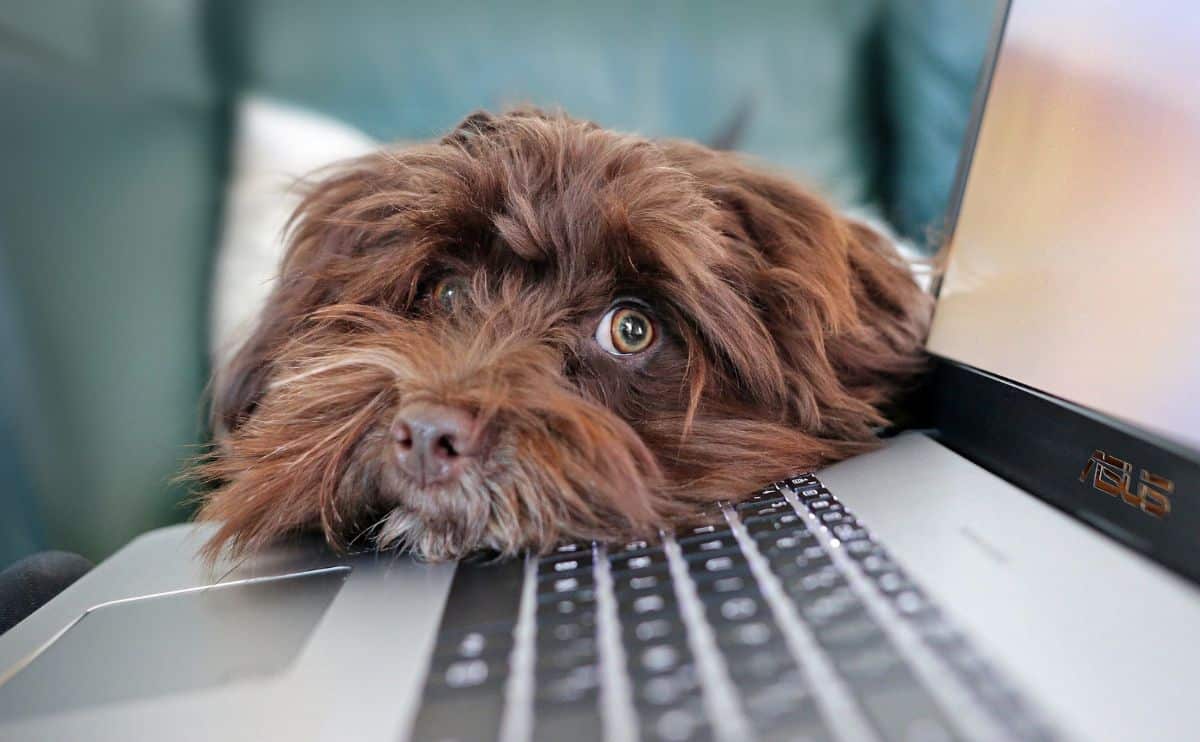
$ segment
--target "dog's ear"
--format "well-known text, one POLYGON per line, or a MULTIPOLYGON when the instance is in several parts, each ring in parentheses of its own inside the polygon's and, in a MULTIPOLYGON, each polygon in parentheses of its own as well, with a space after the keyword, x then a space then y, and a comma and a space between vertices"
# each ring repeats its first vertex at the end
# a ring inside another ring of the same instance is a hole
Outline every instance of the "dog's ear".
POLYGON ((871 228, 842 216, 825 201, 790 180, 746 164, 735 155, 681 143, 667 143, 668 156, 699 179, 709 198, 719 206, 724 222, 720 228, 755 267, 743 289, 751 296, 771 334, 786 374, 798 422, 831 435, 859 439, 884 422, 880 411, 926 367, 922 348, 933 301, 914 281, 910 268, 889 241, 871 228))
MULTIPOLYGON (((381 156, 371 155, 337 166, 306 185, 304 197, 287 226, 288 245, 274 289, 270 294, 253 331, 228 362, 214 372, 211 394, 210 423, 215 431, 235 431, 251 414, 265 390, 272 371, 272 360, 312 310, 333 300, 339 282, 329 274, 336 273, 338 260, 351 255, 365 243, 362 225, 371 223, 372 213, 364 213, 361 204, 370 203, 366 198, 378 190, 377 176, 381 169, 381 156)), ((386 206, 375 204, 369 208, 386 210, 386 206)))
POLYGON ((288 311, 295 302, 283 298, 284 291, 280 288, 273 292, 254 330, 228 361, 215 371, 212 382, 210 417, 210 426, 215 431, 231 432, 237 429, 251 414, 265 390, 271 367, 270 359, 290 325, 288 311))
POLYGON ((449 133, 442 138, 442 144, 456 144, 464 146, 468 146, 477 138, 495 131, 498 123, 498 118, 485 110, 477 110, 466 117, 449 133))
POLYGON ((501 132, 507 127, 514 125, 519 126, 521 122, 554 122, 563 123, 570 122, 591 129, 599 128, 595 123, 570 119, 561 110, 548 110, 532 105, 522 105, 507 110, 499 115, 482 110, 478 110, 468 115, 440 140, 442 144, 458 145, 469 151, 481 140, 501 132))

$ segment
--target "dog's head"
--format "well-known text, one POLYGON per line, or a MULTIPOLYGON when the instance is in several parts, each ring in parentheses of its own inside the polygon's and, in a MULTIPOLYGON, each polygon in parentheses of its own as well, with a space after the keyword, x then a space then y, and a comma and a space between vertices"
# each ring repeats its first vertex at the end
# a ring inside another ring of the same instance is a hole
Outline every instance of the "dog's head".
POLYGON ((788 471, 818 465, 867 449, 882 418, 879 409, 917 372, 929 305, 888 243, 790 182, 698 145, 618 134, 563 116, 523 110, 501 116, 475 114, 439 143, 403 151, 384 151, 355 161, 315 186, 298 212, 279 282, 251 339, 217 376, 213 415, 224 435, 198 473, 215 484, 200 515, 221 522, 208 551, 253 549, 288 533, 318 529, 337 547, 361 538, 380 546, 406 546, 432 559, 457 557, 480 547, 505 552, 546 549, 562 539, 638 537, 788 471))

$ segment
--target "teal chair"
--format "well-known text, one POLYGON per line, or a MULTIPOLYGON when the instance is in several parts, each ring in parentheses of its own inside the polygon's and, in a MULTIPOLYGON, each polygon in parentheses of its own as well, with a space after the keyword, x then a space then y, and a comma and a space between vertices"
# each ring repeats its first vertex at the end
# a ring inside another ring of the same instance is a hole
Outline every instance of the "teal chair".
POLYGON ((33 498, 22 452, 20 429, 15 402, 28 394, 29 381, 24 374, 26 363, 18 354, 24 345, 18 336, 15 307, 6 272, 0 262, 0 347, 9 351, 0 355, 0 388, 6 391, 0 395, 0 568, 24 555, 45 548, 46 540, 33 498))
POLYGON ((292 0, 49 0, 0 4, 0 243, 9 280, 14 332, 0 339, 0 350, 29 384, 3 389, 8 458, 26 474, 1 481, 0 519, 10 531, 0 562, 37 547, 67 548, 97 560, 144 530, 187 517, 184 489, 171 479, 204 441, 208 287, 220 217, 235 102, 246 93, 262 94, 338 117, 383 140, 434 137, 474 108, 529 102, 556 105, 614 128, 708 140, 742 120, 738 148, 793 172, 845 205, 869 205, 918 241, 939 225, 994 4, 980 0, 848 0, 557 4, 464 2, 423 6, 378 0, 323 2, 292 0))

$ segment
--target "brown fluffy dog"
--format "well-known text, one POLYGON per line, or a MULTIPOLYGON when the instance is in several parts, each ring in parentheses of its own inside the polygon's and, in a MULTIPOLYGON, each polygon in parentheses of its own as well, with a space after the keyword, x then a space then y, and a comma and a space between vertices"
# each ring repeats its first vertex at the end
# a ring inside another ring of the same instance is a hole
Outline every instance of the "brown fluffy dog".
POLYGON ((316 185, 299 209, 278 285, 252 338, 217 378, 213 417, 225 434, 198 473, 213 484, 199 517, 221 522, 207 553, 254 549, 291 533, 318 529, 335 548, 360 538, 380 547, 405 546, 430 559, 451 559, 482 547, 506 553, 546 549, 563 539, 622 539, 649 535, 715 501, 735 498, 773 477, 830 462, 872 448, 884 405, 918 373, 930 304, 889 242, 792 183, 700 145, 619 134, 560 115, 521 111, 499 116, 475 113, 438 144, 362 157, 316 185))

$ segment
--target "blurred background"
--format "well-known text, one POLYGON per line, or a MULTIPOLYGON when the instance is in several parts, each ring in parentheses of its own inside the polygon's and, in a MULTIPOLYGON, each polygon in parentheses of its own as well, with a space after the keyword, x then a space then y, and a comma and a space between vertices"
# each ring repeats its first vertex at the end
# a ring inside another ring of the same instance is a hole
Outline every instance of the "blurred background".
POLYGON ((61 547, 99 560, 147 529, 188 518, 185 487, 171 480, 206 440, 204 390, 219 340, 245 311, 234 306, 242 293, 262 293, 264 251, 255 216, 282 207, 254 183, 378 143, 436 137, 474 109, 526 103, 553 106, 617 129, 731 145, 812 185, 845 207, 886 222, 897 234, 926 251, 935 246, 996 4, 990 0, 749 0, 739 2, 415 3, 374 0, 0 0, 0 568, 35 550, 61 547))

